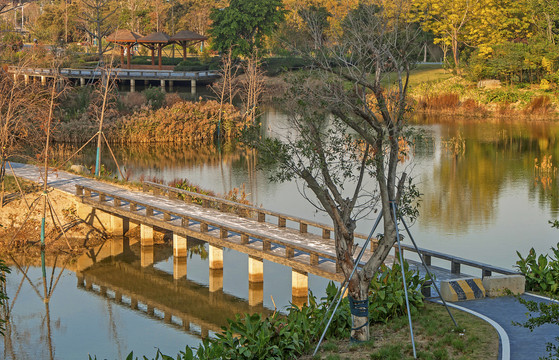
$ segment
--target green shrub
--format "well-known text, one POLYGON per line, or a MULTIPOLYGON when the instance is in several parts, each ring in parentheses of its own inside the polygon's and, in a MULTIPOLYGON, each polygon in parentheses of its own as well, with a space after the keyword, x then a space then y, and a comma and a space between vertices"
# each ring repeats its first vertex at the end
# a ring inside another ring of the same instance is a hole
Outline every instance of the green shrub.
MULTIPOLYGON (((517 254, 521 260, 516 261, 516 266, 526 278, 526 290, 540 291, 546 293, 559 294, 559 249, 551 248, 553 254, 552 256, 540 254, 539 257, 532 247, 525 259, 517 250, 517 254)), ((559 247, 559 243, 556 245, 559 247)))
MULTIPOLYGON (((390 270, 385 265, 381 265, 381 273, 379 277, 371 282, 370 290, 369 309, 369 317, 374 322, 386 322, 392 318, 406 314, 406 310, 405 295, 402 276, 401 267, 399 263, 395 263, 390 270)), ((421 307, 423 307, 423 296, 420 290, 426 280, 420 276, 418 271, 409 270, 409 264, 404 261, 404 269, 406 277, 406 282, 408 290, 408 298, 411 312, 414 313, 421 307)))
POLYGON ((146 89, 141 93, 146 97, 146 100, 150 105, 152 109, 157 109, 161 108, 164 102, 165 98, 165 94, 160 88, 156 87, 150 87, 146 89))

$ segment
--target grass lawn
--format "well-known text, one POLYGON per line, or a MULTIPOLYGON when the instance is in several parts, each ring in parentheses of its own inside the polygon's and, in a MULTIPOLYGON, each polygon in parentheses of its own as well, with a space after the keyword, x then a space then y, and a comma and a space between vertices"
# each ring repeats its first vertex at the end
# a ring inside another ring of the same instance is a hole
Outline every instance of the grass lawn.
MULTIPOLYGON (((470 314, 453 309, 451 311, 460 328, 455 328, 444 306, 427 302, 425 308, 412 317, 418 359, 472 359, 481 360, 498 358, 499 340, 498 334, 494 328, 484 321, 470 314)), ((407 316, 391 320, 388 324, 374 324, 371 328, 372 340, 367 343, 352 346, 347 339, 339 340, 326 340, 315 357, 308 355, 300 359, 324 359, 328 360, 345 359, 355 360, 359 359, 390 360, 413 359, 413 353, 407 316)))
MULTIPOLYGON (((409 86, 413 87, 419 84, 427 82, 445 80, 453 76, 452 73, 447 70, 443 69, 443 66, 439 64, 420 64, 410 72, 409 86)), ((386 84, 395 84, 397 78, 395 73, 389 73, 384 82, 386 84)))

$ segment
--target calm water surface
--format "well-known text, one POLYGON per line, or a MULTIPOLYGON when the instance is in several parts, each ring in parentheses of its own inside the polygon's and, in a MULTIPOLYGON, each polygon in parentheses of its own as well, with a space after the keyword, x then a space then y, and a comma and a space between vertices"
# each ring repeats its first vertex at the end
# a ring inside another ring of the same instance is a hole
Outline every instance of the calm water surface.
MULTIPOLYGON (((257 306, 248 306, 247 256, 230 250, 224 253, 223 292, 213 293, 208 292, 209 276, 207 260, 201 246, 191 249, 186 280, 173 281, 173 259, 168 249, 156 249, 154 266, 142 270, 138 244, 128 244, 118 256, 109 257, 82 273, 108 285, 104 288, 96 285, 89 289, 79 284, 75 269, 70 266, 63 270, 59 263, 54 273, 55 286, 46 310, 40 267, 30 267, 25 275, 25 264, 13 265, 7 286, 10 302, 10 328, 3 344, 5 359, 68 359, 87 358, 87 354, 96 354, 98 358, 121 359, 133 349, 136 354, 155 355, 155 346, 169 354, 175 354, 187 345, 194 345, 224 324, 224 319, 237 312, 252 311, 267 312, 277 306, 282 309, 291 301, 290 269, 265 261, 263 294, 264 304, 257 306), (157 309, 151 315, 148 304, 156 301, 166 303, 176 296, 178 314, 170 317, 157 309), (180 305, 181 296, 195 298, 198 303, 214 304, 221 317, 206 313, 194 304, 180 305), (166 295, 161 299, 144 287, 150 281, 166 295)), ((424 133, 423 139, 416 142, 412 157, 405 162, 406 170, 413 176, 422 194, 421 215, 412 227, 413 235, 419 246, 511 269, 517 259, 516 250, 525 254, 532 246, 539 252, 546 252, 559 241, 559 231, 550 228, 548 221, 559 217, 559 191, 556 172, 536 174, 535 159, 550 158, 554 169, 559 165, 559 124, 538 122, 512 124, 507 122, 457 122, 445 120, 417 125, 424 133)), ((248 150, 225 147, 220 153, 214 148, 192 149, 184 146, 164 145, 146 146, 116 146, 113 150, 128 176, 134 179, 155 177, 167 180, 186 178, 218 193, 225 193, 236 187, 245 189, 248 199, 263 207, 323 222, 329 221, 301 196, 296 182, 278 184, 269 182, 266 173, 255 170, 255 155, 248 150)), ((285 131, 284 118, 271 110, 263 118, 263 130, 269 133, 285 131)), ((327 281, 310 275, 310 289, 321 297, 327 281)), ((91 147, 80 157, 80 162, 94 164, 94 151, 91 147)), ((367 233, 374 219, 365 219, 358 224, 358 231, 367 233)), ((105 150, 104 162, 109 170, 116 174, 116 168, 105 150)), ((59 146, 57 150, 60 154, 73 152, 70 147, 59 146)), ((47 284, 52 274, 52 260, 47 269, 47 284)))

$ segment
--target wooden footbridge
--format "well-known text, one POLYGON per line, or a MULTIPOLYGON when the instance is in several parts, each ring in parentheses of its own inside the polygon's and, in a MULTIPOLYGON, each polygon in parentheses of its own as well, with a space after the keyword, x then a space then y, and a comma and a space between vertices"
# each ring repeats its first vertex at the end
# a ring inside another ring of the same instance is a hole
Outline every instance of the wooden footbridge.
MULTIPOLYGON (((191 92, 195 94, 197 83, 206 83, 211 82, 220 77, 219 72, 210 70, 202 71, 184 71, 143 69, 145 70, 115 68, 111 70, 111 77, 113 77, 118 81, 129 81, 131 92, 134 92, 137 81, 142 81, 145 85, 152 81, 157 81, 164 90, 167 84, 171 89, 176 82, 186 82, 190 84, 191 92)), ((25 82, 34 81, 40 78, 41 84, 46 84, 47 79, 57 76, 72 80, 77 80, 82 87, 89 81, 98 80, 104 75, 102 69, 80 69, 66 68, 60 69, 58 73, 54 69, 48 68, 39 68, 21 67, 9 66, 7 72, 13 75, 15 80, 22 78, 25 82)))
MULTIPOLYGON (((333 228, 327 225, 265 209, 246 205, 148 182, 143 182, 143 190, 131 190, 59 171, 49 176, 49 185, 53 187, 77 196, 78 216, 93 225, 104 228, 109 233, 119 236, 126 234, 133 226, 140 226, 140 241, 142 248, 153 248, 155 231, 172 232, 175 272, 187 271, 180 269, 181 259, 186 258, 188 238, 196 238, 209 243, 209 271, 223 271, 223 249, 228 248, 247 254, 249 258, 249 284, 263 283, 263 259, 291 267, 292 271, 292 295, 294 299, 306 298, 308 291, 308 273, 341 282, 343 277, 336 263, 333 228)), ((476 268, 485 276, 493 274, 516 274, 513 271, 420 248, 427 264, 434 258, 450 262, 450 270, 432 266, 431 271, 436 274, 438 280, 472 276, 461 273, 461 265, 476 268)), ((32 165, 14 164, 15 174, 36 182, 39 178, 39 170, 32 165)), ((142 266, 153 265, 153 250, 142 255, 142 266)), ((223 285, 210 283, 210 291, 219 291, 223 285)), ((403 245, 405 251, 416 251, 411 245, 403 245)), ((366 251, 363 263, 371 256, 371 251, 366 251)), ((357 238, 366 238, 361 234, 357 234, 357 238)))

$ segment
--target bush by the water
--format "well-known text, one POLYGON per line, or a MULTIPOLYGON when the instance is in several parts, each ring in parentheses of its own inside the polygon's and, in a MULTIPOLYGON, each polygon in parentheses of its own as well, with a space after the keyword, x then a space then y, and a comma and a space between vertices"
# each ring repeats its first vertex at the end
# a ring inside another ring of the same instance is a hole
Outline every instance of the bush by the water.
POLYGON ((516 266, 525 277, 526 279, 526 290, 540 291, 546 293, 557 295, 559 294, 559 242, 556 248, 551 248, 553 254, 551 255, 536 254, 534 248, 531 248, 528 254, 525 258, 517 251, 517 255, 521 259, 516 262, 516 266))
POLYGON ((241 129, 246 125, 240 113, 234 106, 225 103, 221 110, 221 122, 219 118, 220 105, 217 101, 211 100, 209 101, 191 102, 185 101, 177 102, 171 106, 155 110, 143 110, 121 118, 112 125, 108 132, 110 140, 116 142, 166 142, 187 143, 191 144, 212 142, 219 134, 222 140, 228 141, 238 136, 241 129))

